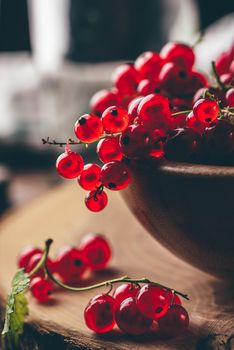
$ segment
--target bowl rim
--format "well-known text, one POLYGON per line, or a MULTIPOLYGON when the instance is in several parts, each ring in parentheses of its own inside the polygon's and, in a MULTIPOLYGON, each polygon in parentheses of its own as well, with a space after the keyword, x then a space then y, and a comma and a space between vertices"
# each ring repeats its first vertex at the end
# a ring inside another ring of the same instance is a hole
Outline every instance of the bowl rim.
POLYGON ((230 178, 234 178, 234 166, 218 165, 211 165, 192 163, 188 163, 168 160, 164 160, 159 166, 157 163, 158 169, 159 171, 165 173, 175 175, 190 176, 221 177, 230 178))

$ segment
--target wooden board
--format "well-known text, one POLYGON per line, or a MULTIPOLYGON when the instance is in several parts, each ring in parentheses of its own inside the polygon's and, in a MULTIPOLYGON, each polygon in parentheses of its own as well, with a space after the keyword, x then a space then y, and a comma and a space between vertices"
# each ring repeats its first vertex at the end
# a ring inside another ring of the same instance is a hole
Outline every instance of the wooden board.
POLYGON ((96 294, 97 290, 77 294, 70 292, 58 291, 55 295, 55 301, 49 305, 39 305, 29 294, 30 310, 26 330, 31 329, 35 338, 41 334, 43 339, 48 339, 48 334, 54 337, 38 349, 53 349, 58 336, 64 343, 58 349, 134 349, 138 350, 149 349, 171 350, 216 349, 232 349, 234 345, 234 322, 233 291, 232 287, 198 270, 183 262, 160 246, 140 225, 130 212, 119 194, 111 193, 108 208, 100 214, 91 213, 85 209, 82 200, 84 193, 73 183, 52 190, 23 208, 7 215, 1 224, 0 247, 0 298, 4 302, 9 288, 11 279, 16 269, 16 256, 23 246, 29 244, 43 245, 44 240, 50 237, 54 239, 52 254, 63 244, 78 244, 81 237, 90 231, 104 233, 109 239, 114 249, 114 256, 109 270, 86 280, 87 284, 126 274, 132 277, 146 277, 175 288, 189 294, 191 301, 185 301, 184 305, 188 309, 191 320, 190 330, 184 335, 174 340, 162 340, 155 331, 144 337, 137 339, 130 338, 116 330, 105 336, 97 336, 84 326, 83 311, 89 299, 96 294))

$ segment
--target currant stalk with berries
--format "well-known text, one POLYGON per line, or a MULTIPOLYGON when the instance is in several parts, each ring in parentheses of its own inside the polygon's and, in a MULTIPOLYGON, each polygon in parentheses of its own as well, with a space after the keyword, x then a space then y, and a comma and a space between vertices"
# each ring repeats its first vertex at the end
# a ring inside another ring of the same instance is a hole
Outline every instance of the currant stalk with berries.
MULTIPOLYGON (((110 331, 117 325, 123 332, 133 335, 140 335, 149 331, 153 323, 157 322, 160 330, 169 337, 178 335, 187 329, 189 321, 188 314, 181 304, 181 298, 188 299, 187 295, 181 292, 145 278, 132 278, 124 276, 84 287, 74 286, 81 281, 87 270, 94 271, 100 271, 106 267, 111 257, 111 248, 106 239, 101 234, 91 234, 83 238, 78 248, 69 246, 60 248, 55 259, 49 258, 50 248, 53 241, 50 239, 45 242, 44 250, 36 247, 28 247, 21 252, 18 258, 18 264, 20 268, 13 280, 12 288, 8 298, 8 304, 3 334, 16 336, 14 324, 14 320, 18 313, 26 316, 28 311, 25 293, 29 290, 34 298, 40 303, 46 303, 56 292, 55 285, 71 292, 83 292, 103 287, 109 287, 109 291, 93 297, 89 302, 84 311, 84 320, 89 329, 97 333, 105 333, 110 331), (16 299, 24 297, 24 303, 18 304, 16 299), (112 288, 115 284, 119 285, 111 295, 112 288)), ((23 332, 24 317, 21 317, 21 324, 18 328, 17 339, 23 332)))

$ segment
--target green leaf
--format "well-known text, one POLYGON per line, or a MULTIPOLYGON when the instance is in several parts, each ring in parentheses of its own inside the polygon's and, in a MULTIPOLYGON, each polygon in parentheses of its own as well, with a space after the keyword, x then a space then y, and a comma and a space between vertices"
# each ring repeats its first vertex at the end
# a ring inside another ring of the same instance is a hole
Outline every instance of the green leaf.
POLYGON ((10 291, 8 295, 7 303, 6 308, 4 328, 3 327, 2 335, 9 335, 16 344, 18 343, 20 335, 23 333, 24 321, 25 317, 28 313, 27 299, 24 292, 28 289, 30 281, 28 274, 24 272, 24 269, 18 270, 13 279, 10 291))

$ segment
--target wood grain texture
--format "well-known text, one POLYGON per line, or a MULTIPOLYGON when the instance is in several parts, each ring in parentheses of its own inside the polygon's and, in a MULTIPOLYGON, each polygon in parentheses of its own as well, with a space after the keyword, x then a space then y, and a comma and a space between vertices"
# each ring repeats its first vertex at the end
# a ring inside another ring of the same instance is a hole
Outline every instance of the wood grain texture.
MULTIPOLYGON (((1 222, 0 249, 0 298, 4 304, 12 277, 16 269, 16 256, 23 246, 29 244, 43 245, 44 240, 50 237, 54 239, 52 256, 60 246, 66 244, 78 244, 81 237, 90 231, 103 233, 108 237, 113 247, 114 256, 108 271, 87 277, 87 284, 126 274, 132 277, 146 277, 175 288, 189 294, 191 300, 183 303, 190 313, 191 323, 189 331, 181 337, 171 340, 161 339, 155 330, 143 337, 137 338, 131 338, 116 330, 105 336, 97 336, 85 327, 83 316, 83 310, 89 299, 96 294, 97 290, 81 293, 57 291, 52 302, 48 305, 39 305, 29 294, 30 312, 26 327, 26 335, 33 332, 33 338, 36 343, 35 349, 119 349, 123 350, 132 349, 141 350, 146 349, 174 350, 233 349, 234 323, 233 286, 228 285, 198 270, 183 262, 159 245, 142 227, 130 212, 124 202, 118 194, 111 194, 109 204, 106 210, 99 214, 94 214, 87 211, 82 204, 83 193, 72 183, 55 189, 44 195, 23 208, 10 214, 1 222)), ((28 348, 31 350, 35 347, 31 344, 28 348)), ((33 341, 29 339, 28 344, 33 341)))

